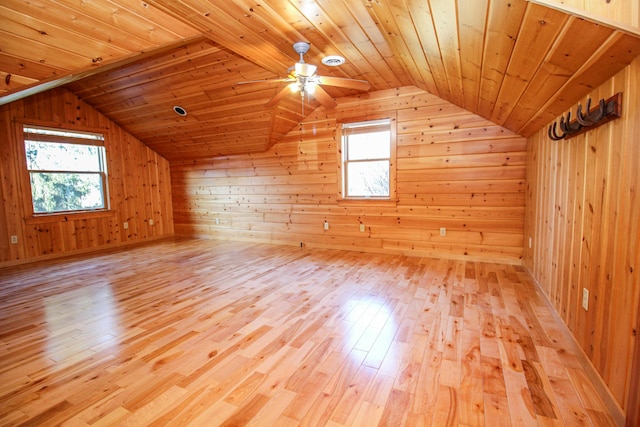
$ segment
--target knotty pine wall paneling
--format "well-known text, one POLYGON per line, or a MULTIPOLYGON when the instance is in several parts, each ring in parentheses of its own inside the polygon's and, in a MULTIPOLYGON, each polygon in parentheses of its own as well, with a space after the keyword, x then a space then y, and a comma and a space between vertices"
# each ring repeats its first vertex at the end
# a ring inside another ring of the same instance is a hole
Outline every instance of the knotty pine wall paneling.
POLYGON ((84 251, 144 241, 173 234, 173 211, 171 193, 169 162, 160 156, 91 107, 64 89, 56 89, 0 107, 0 179, 0 193, 4 202, 0 210, 0 265, 12 264, 84 251), (21 170, 24 159, 14 127, 23 122, 52 126, 100 129, 105 133, 109 187, 110 213, 104 216, 84 215, 69 215, 56 217, 28 218, 24 206, 24 200, 30 200, 29 187, 21 181, 21 170), (18 244, 9 244, 11 235, 18 235, 18 244), (123 222, 128 222, 129 230, 123 228, 123 222), (153 219, 153 226, 148 220, 153 219))
POLYGON ((630 425, 638 425, 640 406, 640 349, 638 334, 640 327, 640 196, 640 173, 640 60, 636 59, 633 63, 607 82, 589 94, 594 101, 611 96, 617 92, 623 92, 623 117, 569 140, 550 141, 545 128, 528 140, 528 152, 525 239, 532 238, 532 248, 525 247, 524 263, 559 314, 623 411, 630 411, 630 425), (582 308, 583 288, 589 291, 588 311, 582 308))
POLYGON ((480 117, 414 87, 376 92, 359 97, 338 99, 338 108, 330 111, 319 109, 266 153, 171 163, 172 190, 176 233, 220 239, 240 240, 380 252, 500 261, 520 264, 523 250, 523 237, 526 140, 480 117), (365 202, 350 203, 339 200, 338 175, 339 171, 337 126, 341 120, 368 117, 389 115, 397 118, 397 200, 392 203, 365 202), (446 237, 440 237, 439 227, 447 227, 446 237), (329 230, 322 229, 324 220, 330 222, 329 230), (365 232, 360 232, 360 224, 365 225, 365 232))
POLYGON ((633 0, 538 0, 534 0, 546 4, 562 8, 566 7, 573 8, 578 12, 583 11, 592 16, 609 21, 622 26, 627 26, 633 28, 640 28, 640 2, 633 0))

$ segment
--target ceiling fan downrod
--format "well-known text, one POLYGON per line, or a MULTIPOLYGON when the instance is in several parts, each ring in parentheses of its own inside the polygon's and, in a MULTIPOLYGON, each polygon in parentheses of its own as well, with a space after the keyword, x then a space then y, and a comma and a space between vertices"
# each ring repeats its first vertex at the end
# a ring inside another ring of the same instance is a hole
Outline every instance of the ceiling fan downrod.
POLYGON ((303 55, 307 53, 309 51, 310 45, 309 43, 305 42, 297 42, 293 44, 293 47, 294 51, 300 55, 300 63, 304 63, 303 55))

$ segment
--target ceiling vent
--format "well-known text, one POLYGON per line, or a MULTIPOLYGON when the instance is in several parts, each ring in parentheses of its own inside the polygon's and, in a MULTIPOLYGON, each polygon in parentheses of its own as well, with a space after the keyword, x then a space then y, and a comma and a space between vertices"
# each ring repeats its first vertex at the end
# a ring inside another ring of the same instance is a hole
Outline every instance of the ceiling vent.
POLYGON ((322 63, 327 66, 333 66, 331 67, 339 66, 345 63, 345 58, 335 55, 329 55, 331 56, 327 56, 322 59, 322 63))
POLYGON ((179 106, 174 106, 173 109, 174 112, 179 115, 184 117, 185 116, 187 115, 187 112, 183 107, 179 106))

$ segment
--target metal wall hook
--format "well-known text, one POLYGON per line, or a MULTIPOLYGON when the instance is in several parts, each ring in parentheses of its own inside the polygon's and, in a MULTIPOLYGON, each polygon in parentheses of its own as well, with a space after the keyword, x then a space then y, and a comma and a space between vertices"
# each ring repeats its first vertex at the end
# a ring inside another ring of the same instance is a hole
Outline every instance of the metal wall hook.
POLYGON ((572 134, 577 132, 582 129, 582 124, 577 121, 571 122, 571 112, 568 111, 566 121, 563 115, 561 118, 560 123, 560 127, 562 131, 566 134, 572 134))
POLYGON ((563 133, 561 136, 557 134, 556 129, 557 131, 557 123, 555 122, 554 121, 553 125, 550 125, 548 131, 548 135, 552 140, 556 141, 565 138, 566 134, 567 133, 563 133))
POLYGON ((578 104, 575 118, 572 122, 571 111, 567 112, 567 114, 560 117, 559 126, 561 130, 562 134, 557 134, 557 121, 550 125, 547 132, 550 139, 555 141, 566 138, 572 137, 599 126, 609 121, 621 116, 621 93, 616 93, 615 95, 606 100, 600 99, 598 107, 591 111, 591 105, 592 101, 589 97, 586 102, 584 112, 582 104, 578 104))
POLYGON ((586 109, 587 115, 583 115, 582 110, 582 106, 580 103, 578 106, 576 116, 577 121, 583 126, 589 126, 593 124, 588 120, 588 118, 591 102, 591 98, 588 98, 586 105, 586 109))
MULTIPOLYGON (((565 116, 562 116, 560 120, 560 128, 565 134, 570 132, 568 130, 568 125, 570 118, 569 116, 566 120, 565 122, 565 116)), ((570 116, 570 113, 569 114, 570 116)))
POLYGON ((601 121, 604 117, 606 113, 606 104, 604 99, 599 100, 599 106, 597 111, 596 112, 595 116, 592 117, 590 113, 589 117, 590 121, 592 121, 594 125, 595 124, 601 121))

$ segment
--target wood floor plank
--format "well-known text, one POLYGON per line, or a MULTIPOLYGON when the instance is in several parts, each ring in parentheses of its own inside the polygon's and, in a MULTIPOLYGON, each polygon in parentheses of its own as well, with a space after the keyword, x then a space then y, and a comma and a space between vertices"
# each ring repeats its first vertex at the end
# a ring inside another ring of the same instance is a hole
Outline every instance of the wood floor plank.
POLYGON ((537 426, 612 425, 613 421, 530 278, 518 266, 425 258, 178 238, 129 249, 14 267, 0 271, 0 426, 109 426, 114 425, 159 426, 251 425, 256 426, 537 426))
POLYGON ((380 422, 379 426, 395 426, 404 425, 407 415, 407 409, 410 403, 410 395, 407 391, 399 390, 394 388, 391 392, 385 406, 380 422))
POLYGON ((484 396, 484 404, 485 426, 508 427, 512 426, 511 417, 505 416, 509 411, 509 403, 506 396, 501 396, 485 393, 484 396))
POLYGON ((451 427, 458 425, 458 409, 457 404, 459 400, 458 397, 458 390, 456 387, 440 385, 437 394, 436 402, 433 419, 433 425, 451 427))
POLYGON ((477 330, 469 329, 465 327, 462 332, 462 338, 461 353, 462 357, 461 364, 461 379, 459 396, 460 400, 458 407, 459 409, 459 422, 463 425, 484 426, 484 414, 483 377, 480 347, 479 334, 477 330))

